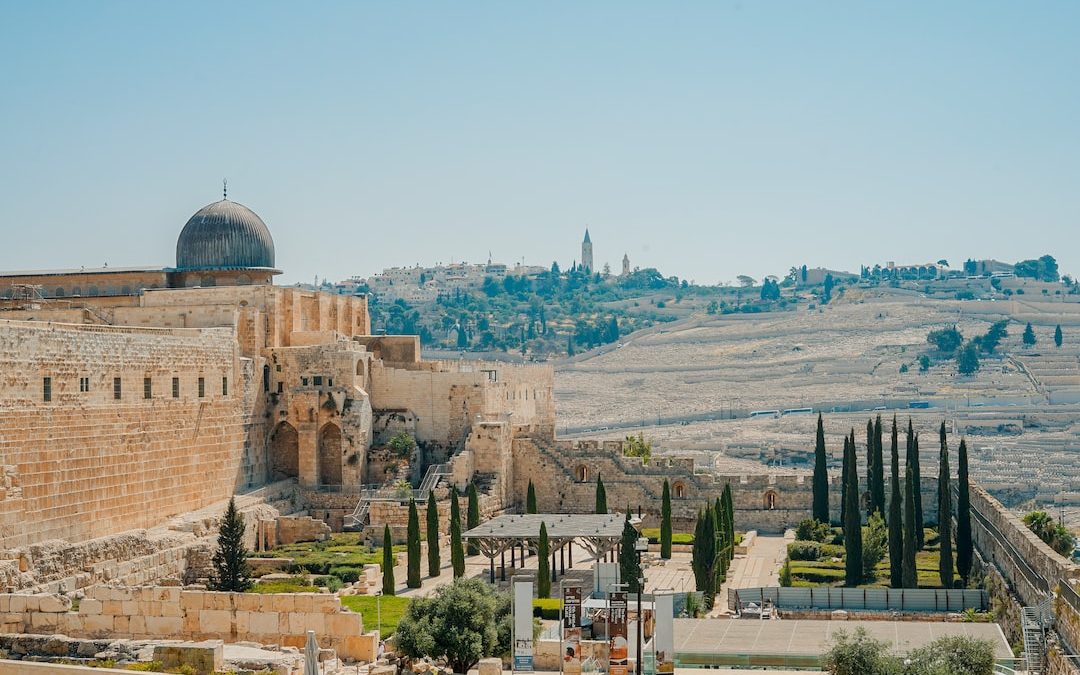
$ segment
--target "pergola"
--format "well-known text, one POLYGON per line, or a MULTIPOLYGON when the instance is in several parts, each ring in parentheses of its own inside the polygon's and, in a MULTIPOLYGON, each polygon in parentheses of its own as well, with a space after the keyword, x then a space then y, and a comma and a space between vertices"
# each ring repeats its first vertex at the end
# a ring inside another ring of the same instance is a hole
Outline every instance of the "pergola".
POLYGON ((520 514, 499 516, 465 532, 462 536, 467 542, 476 544, 483 555, 489 558, 490 581, 495 582, 495 557, 503 556, 501 577, 505 581, 505 551, 511 550, 511 565, 514 566, 516 548, 535 550, 539 539, 541 524, 546 525, 551 553, 552 580, 556 579, 556 553, 560 553, 563 563, 561 567, 565 573, 565 559, 564 550, 576 540, 596 561, 616 548, 621 540, 625 519, 625 514, 520 514))

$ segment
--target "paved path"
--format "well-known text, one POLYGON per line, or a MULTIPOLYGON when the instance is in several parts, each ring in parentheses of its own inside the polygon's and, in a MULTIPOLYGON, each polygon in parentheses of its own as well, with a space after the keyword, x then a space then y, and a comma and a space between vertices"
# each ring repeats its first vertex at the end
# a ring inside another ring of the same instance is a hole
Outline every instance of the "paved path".
POLYGON ((746 556, 736 556, 728 572, 727 580, 723 583, 709 616, 722 616, 728 614, 727 601, 728 589, 750 588, 764 586, 778 586, 780 569, 786 557, 787 544, 794 540, 794 533, 790 531, 783 536, 770 535, 757 535, 746 556))

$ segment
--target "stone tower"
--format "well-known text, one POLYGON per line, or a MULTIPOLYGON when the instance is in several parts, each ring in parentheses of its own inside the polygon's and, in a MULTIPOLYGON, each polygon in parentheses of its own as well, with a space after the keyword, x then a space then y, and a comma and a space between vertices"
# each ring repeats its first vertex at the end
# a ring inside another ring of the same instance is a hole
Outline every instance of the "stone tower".
POLYGON ((581 265, 585 270, 590 272, 594 270, 593 257, 593 249, 591 239, 587 228, 581 248, 581 265))
POLYGON ((630 274, 630 262, 627 254, 624 253, 624 256, 622 260, 622 272, 621 276, 625 277, 630 274))

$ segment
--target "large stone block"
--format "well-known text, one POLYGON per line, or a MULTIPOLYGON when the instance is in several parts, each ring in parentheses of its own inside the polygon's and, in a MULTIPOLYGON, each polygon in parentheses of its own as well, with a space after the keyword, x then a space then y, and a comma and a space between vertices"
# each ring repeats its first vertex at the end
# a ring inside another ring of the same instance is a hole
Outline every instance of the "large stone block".
POLYGON ((335 637, 339 636, 356 635, 360 634, 362 630, 361 619, 360 615, 348 613, 326 614, 326 631, 335 637))
POLYGON ((249 618, 249 630, 252 634, 266 636, 279 634, 279 616, 277 612, 252 612, 249 618))
POLYGON ((160 617, 149 616, 144 617, 146 626, 146 632, 151 635, 158 635, 163 637, 178 636, 182 634, 183 630, 183 620, 179 617, 160 617))
POLYGON ((103 603, 99 600, 87 597, 80 601, 79 610, 79 614, 81 615, 102 614, 103 603))
POLYGON ((186 665, 193 667, 201 675, 224 671, 223 642, 219 640, 197 643, 185 643, 170 645, 159 645, 154 647, 154 660, 160 662, 165 669, 174 669, 186 665))
POLYGON ((224 610, 217 610, 203 609, 199 614, 200 632, 204 633, 223 634, 227 634, 231 632, 233 623, 232 612, 224 610))
POLYGON ((478 675, 502 675, 502 660, 499 658, 485 658, 480 660, 478 667, 478 675))
POLYGON ((98 636, 110 636, 114 634, 114 617, 107 615, 97 614, 85 616, 83 620, 84 630, 91 635, 98 636))

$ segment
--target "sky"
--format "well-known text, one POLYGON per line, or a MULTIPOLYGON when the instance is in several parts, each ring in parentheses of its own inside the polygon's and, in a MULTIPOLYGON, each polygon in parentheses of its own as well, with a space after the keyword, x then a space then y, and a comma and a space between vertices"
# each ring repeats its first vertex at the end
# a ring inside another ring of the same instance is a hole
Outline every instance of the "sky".
POLYGON ((778 273, 802 264, 858 271, 859 265, 991 257, 1011 261, 1053 253, 1065 272, 1080 271, 1080 2, 454 2, 125 2, 0 0, 0 270, 174 264, 176 236, 192 213, 221 196, 221 179, 229 179, 229 197, 258 212, 273 233, 282 283, 371 275, 385 267, 483 260, 566 266, 579 257, 584 228, 591 230, 597 266, 622 260, 705 284, 778 273))

